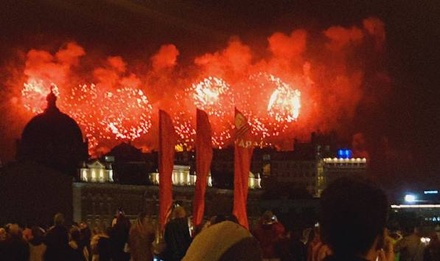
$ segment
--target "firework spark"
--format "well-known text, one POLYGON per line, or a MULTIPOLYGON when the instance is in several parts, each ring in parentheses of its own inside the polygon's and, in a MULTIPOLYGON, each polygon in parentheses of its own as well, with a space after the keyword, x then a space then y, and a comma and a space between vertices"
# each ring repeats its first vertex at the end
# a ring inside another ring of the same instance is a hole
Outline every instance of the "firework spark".
POLYGON ((263 145, 271 145, 271 138, 279 136, 285 132, 293 122, 299 118, 301 104, 300 97, 301 94, 299 90, 295 90, 288 84, 272 74, 262 72, 260 73, 251 75, 249 78, 238 84, 241 91, 236 93, 237 105, 249 119, 253 135, 258 138, 263 145))
POLYGON ((157 106, 167 110, 172 115, 175 128, 180 137, 180 146, 185 149, 192 149, 195 139, 195 117, 196 107, 208 113, 212 128, 214 146, 221 148, 232 144, 234 107, 240 110, 247 118, 252 128, 252 133, 261 145, 280 145, 285 149, 290 149, 294 138, 304 138, 317 129, 325 132, 341 128, 341 118, 348 124, 355 116, 355 112, 365 93, 363 88, 366 81, 363 67, 352 66, 359 52, 377 54, 382 48, 364 48, 371 44, 381 44, 384 39, 383 25, 378 20, 370 19, 364 24, 365 28, 351 27, 331 27, 321 32, 319 39, 312 44, 320 47, 316 55, 304 52, 310 44, 307 30, 293 31, 291 35, 276 32, 268 38, 267 57, 254 56, 253 47, 242 43, 239 39, 231 40, 226 48, 195 57, 193 66, 185 67, 179 66, 177 57, 180 53, 174 45, 166 46, 153 56, 151 66, 134 66, 143 70, 135 74, 132 66, 118 55, 102 59, 96 64, 88 64, 83 48, 76 44, 69 44, 53 54, 47 51, 33 49, 28 51, 23 72, 18 74, 11 87, 21 89, 21 103, 17 102, 20 108, 35 114, 42 112, 46 105, 45 99, 51 88, 58 97, 57 106, 77 121, 93 149, 104 151, 112 147, 119 141, 138 141, 140 146, 155 149, 156 143, 150 140, 153 106, 157 106), (86 78, 97 84, 84 84, 86 78), (365 42, 372 37, 377 37, 377 41, 365 42), (155 102, 151 104, 146 94, 155 102), (82 70, 83 65, 90 70, 82 70))
MULTIPOLYGON (((151 126, 151 119, 152 107, 143 91, 134 88, 126 87, 114 90, 100 90, 95 84, 85 85, 87 84, 80 85, 71 89, 71 93, 65 97, 61 96, 58 88, 55 84, 51 83, 54 92, 59 98, 58 107, 73 118, 80 126, 84 130, 86 138, 89 140, 90 152, 93 155, 96 148, 104 143, 111 143, 118 140, 131 141, 136 139, 147 133, 151 126)), ((25 84, 22 93, 25 102, 24 104, 27 109, 35 113, 41 113, 46 105, 45 98, 50 90, 41 80, 32 80, 25 84)))
POLYGON ((176 94, 175 98, 180 104, 179 109, 174 114, 174 120, 176 124, 176 128, 183 142, 188 147, 192 147, 196 136, 195 127, 194 119, 191 114, 197 108, 205 111, 210 116, 210 120, 213 132, 212 139, 214 147, 223 147, 230 142, 231 136, 233 113, 234 104, 231 86, 222 79, 218 77, 210 76, 201 81, 193 84, 185 89, 183 94, 176 94), (182 112, 182 108, 186 108, 186 112, 182 112))
POLYGON ((24 83, 23 88, 21 91, 21 94, 23 98, 23 106, 29 111, 33 113, 41 113, 46 107, 46 97, 48 93, 52 90, 55 95, 59 97, 59 88, 54 83, 46 84, 41 80, 33 79, 29 79, 28 82, 24 83))

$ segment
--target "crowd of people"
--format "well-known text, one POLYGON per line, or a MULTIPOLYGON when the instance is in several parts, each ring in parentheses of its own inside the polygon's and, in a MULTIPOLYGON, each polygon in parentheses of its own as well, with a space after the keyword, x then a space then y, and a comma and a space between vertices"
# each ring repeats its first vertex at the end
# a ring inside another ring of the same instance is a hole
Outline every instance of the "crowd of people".
POLYGON ((8 224, 0 229, 0 261, 149 261, 153 260, 176 261, 218 261, 228 260, 265 261, 440 261, 440 230, 433 232, 429 238, 422 238, 417 228, 403 234, 394 229, 391 233, 387 228, 388 203, 385 193, 370 180, 344 178, 334 182, 323 192, 320 205, 321 215, 320 222, 313 227, 289 232, 270 210, 265 211, 257 223, 248 230, 239 224, 235 215, 217 214, 193 230, 189 217, 182 206, 174 206, 164 230, 161 234, 144 211, 133 222, 128 218, 122 209, 118 210, 110 226, 106 229, 90 228, 86 221, 67 227, 62 213, 54 215, 53 226, 46 228, 39 227, 23 228, 16 224, 8 224))

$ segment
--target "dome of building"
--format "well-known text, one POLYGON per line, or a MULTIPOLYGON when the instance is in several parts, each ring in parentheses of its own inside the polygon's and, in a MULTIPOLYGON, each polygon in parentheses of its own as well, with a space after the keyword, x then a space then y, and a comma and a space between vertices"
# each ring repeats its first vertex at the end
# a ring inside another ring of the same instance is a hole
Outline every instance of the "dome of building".
POLYGON ((84 142, 81 130, 76 122, 66 114, 62 113, 56 106, 56 96, 52 91, 47 97, 47 107, 44 112, 31 119, 24 129, 19 143, 17 157, 19 161, 29 160, 39 162, 45 165, 59 170, 67 174, 76 175, 79 163, 88 159, 87 142, 84 142))

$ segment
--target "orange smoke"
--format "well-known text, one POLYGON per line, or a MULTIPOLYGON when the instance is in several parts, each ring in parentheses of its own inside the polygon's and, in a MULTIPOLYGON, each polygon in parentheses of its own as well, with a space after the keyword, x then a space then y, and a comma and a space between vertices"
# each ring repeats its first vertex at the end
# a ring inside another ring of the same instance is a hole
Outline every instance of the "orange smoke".
MULTIPOLYGON (((266 49, 261 51, 233 36, 225 48, 194 57, 192 64, 184 66, 179 63, 180 50, 173 44, 164 45, 143 64, 136 66, 120 56, 92 59, 78 43, 69 42, 54 53, 44 50, 28 50, 23 69, 10 80, 10 89, 22 91, 23 96, 12 105, 23 112, 40 111, 45 107, 44 99, 51 86, 56 86, 59 94, 58 105, 61 110, 74 118, 80 125, 87 137, 92 140, 93 151, 101 153, 104 148, 110 148, 122 140, 131 140, 138 147, 156 148, 155 116, 158 109, 166 110, 172 116, 181 138, 180 142, 188 148, 193 146, 195 131, 195 111, 196 107, 207 111, 213 124, 214 143, 221 148, 231 143, 233 108, 237 107, 248 117, 253 128, 253 134, 258 136, 262 144, 275 146, 285 149, 291 149, 294 138, 302 139, 308 137, 309 133, 318 129, 323 132, 342 129, 351 124, 366 93, 366 86, 371 76, 377 81, 384 72, 375 68, 367 68, 363 59, 380 56, 385 42, 384 24, 378 18, 367 18, 358 26, 345 27, 333 26, 318 33, 300 29, 293 30, 288 34, 276 32, 267 37, 266 49)), ((375 94, 368 93, 369 100, 375 94)))

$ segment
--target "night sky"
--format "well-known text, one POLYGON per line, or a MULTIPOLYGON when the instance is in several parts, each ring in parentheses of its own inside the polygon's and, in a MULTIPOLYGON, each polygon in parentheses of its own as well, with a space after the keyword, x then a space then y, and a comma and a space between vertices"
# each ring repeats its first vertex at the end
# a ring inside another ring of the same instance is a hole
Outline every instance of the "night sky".
MULTIPOLYGON (((107 55, 119 55, 130 61, 147 60, 161 45, 171 43, 177 46, 180 52, 179 61, 182 65, 191 63, 193 57, 222 48, 232 36, 239 37, 243 43, 253 45, 256 50, 265 48, 262 43, 274 31, 288 33, 296 28, 304 28, 311 32, 318 32, 335 25, 349 27, 360 24, 363 18, 378 17, 385 25, 386 37, 383 55, 376 66, 382 68, 391 81, 385 89, 371 87, 372 92, 379 92, 383 99, 379 103, 366 99, 361 102, 356 110, 357 115, 351 123, 348 132, 362 132, 366 138, 374 169, 382 180, 389 185, 395 183, 400 187, 409 188, 419 186, 424 187, 434 184, 440 186, 439 164, 440 152, 440 98, 440 2, 434 1, 374 0, 370 1, 276 0, 266 1, 236 0, 172 0, 168 1, 142 0, 102 0, 98 1, 80 0, 69 0, 15 1, 5 0, 0 9, 0 67, 0 88, 5 88, 12 73, 9 65, 20 63, 20 56, 31 48, 56 49, 65 42, 74 41, 87 49, 107 55)), ((11 148, 13 140, 0 140, 0 156, 4 161, 11 158, 11 148)), ((0 123, 2 137, 8 137, 8 120, 0 123)))

